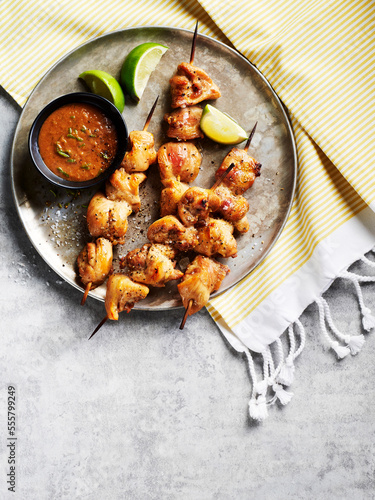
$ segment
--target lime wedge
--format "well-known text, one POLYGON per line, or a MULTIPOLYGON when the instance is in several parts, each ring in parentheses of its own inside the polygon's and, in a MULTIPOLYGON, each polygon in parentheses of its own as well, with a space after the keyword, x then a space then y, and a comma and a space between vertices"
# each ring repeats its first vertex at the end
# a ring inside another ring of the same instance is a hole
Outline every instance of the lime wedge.
POLYGON ((129 53, 124 62, 121 71, 121 83, 125 89, 134 99, 138 101, 140 100, 145 89, 151 74, 155 69, 161 58, 168 49, 168 47, 155 43, 148 42, 150 43, 144 43, 136 47, 129 53))
POLYGON ((124 94, 120 85, 116 79, 108 73, 100 70, 90 70, 84 72, 79 75, 79 78, 83 79, 91 91, 107 99, 117 107, 121 113, 124 110, 125 102, 124 94))
POLYGON ((247 139, 248 135, 244 129, 232 118, 227 114, 208 104, 203 108, 203 110, 200 122, 200 127, 205 135, 217 143, 226 144, 237 144, 247 139))

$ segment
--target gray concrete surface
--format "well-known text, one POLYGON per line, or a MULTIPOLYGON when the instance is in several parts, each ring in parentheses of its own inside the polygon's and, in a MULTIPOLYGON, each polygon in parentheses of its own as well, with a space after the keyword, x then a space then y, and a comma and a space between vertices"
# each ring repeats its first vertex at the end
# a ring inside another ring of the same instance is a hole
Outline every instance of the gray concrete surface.
MULTIPOLYGON (((306 499, 375 499, 375 467, 374 444, 375 424, 374 377, 375 338, 370 332, 361 354, 339 361, 325 347, 319 331, 316 305, 310 306, 301 318, 308 335, 306 349, 298 360, 292 401, 286 408, 272 407, 269 419, 260 425, 249 420, 247 406, 251 389, 244 359, 228 347, 207 312, 203 311, 190 318, 183 332, 178 331, 181 312, 157 313, 133 312, 116 323, 107 324, 94 341, 87 342, 87 336, 103 316, 103 305, 89 298, 84 311, 79 304, 81 295, 50 270, 31 245, 21 225, 13 203, 10 180, 10 148, 20 109, 4 92, 0 90, 0 147, 1 151, 0 218, 0 296, 1 312, 0 361, 0 498, 35 499, 155 500, 306 499), (15 384, 17 395, 16 494, 7 491, 7 479, 9 450, 7 438, 7 386, 15 384)), ((353 334, 361 332, 359 310, 352 285, 337 279, 327 294, 338 327, 353 334)), ((375 311, 374 285, 363 287, 365 303, 375 311)))

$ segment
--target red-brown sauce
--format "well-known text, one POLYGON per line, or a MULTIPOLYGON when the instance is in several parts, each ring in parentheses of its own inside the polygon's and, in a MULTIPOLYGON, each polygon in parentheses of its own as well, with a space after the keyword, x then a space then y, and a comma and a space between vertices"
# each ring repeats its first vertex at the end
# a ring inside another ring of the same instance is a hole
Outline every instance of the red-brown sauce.
POLYGON ((66 104, 57 109, 46 119, 41 128, 38 140, 39 150, 45 164, 51 171, 61 178, 80 182, 92 179, 99 175, 110 166, 116 154, 117 148, 117 135, 115 127, 111 120, 104 115, 97 107, 82 103, 66 104))

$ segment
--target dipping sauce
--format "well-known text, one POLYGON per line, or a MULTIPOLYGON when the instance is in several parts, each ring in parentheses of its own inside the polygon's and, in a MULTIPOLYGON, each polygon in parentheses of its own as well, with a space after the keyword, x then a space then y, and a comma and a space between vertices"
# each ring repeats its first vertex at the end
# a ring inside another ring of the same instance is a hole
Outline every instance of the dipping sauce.
POLYGON ((61 178, 73 181, 82 182, 95 178, 107 169, 111 164, 116 154, 117 148, 117 135, 115 127, 111 120, 98 108, 92 105, 83 103, 75 103, 62 106, 49 115, 41 127, 38 139, 39 151, 44 162, 51 171, 61 178))

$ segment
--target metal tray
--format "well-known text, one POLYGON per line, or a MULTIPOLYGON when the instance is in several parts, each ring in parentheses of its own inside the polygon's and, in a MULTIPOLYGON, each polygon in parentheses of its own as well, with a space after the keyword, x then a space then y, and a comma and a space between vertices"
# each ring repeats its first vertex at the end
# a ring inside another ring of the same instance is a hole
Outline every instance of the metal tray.
MULTIPOLYGON (((193 32, 169 27, 139 27, 110 33, 88 42, 69 53, 54 65, 39 82, 30 96, 22 112, 14 137, 11 161, 11 172, 15 203, 29 239, 45 261, 54 271, 73 286, 82 289, 76 274, 76 257, 90 237, 85 222, 86 207, 95 190, 86 190, 76 197, 68 190, 58 190, 44 180, 31 163, 27 146, 28 133, 34 119, 42 108, 53 99, 62 94, 85 90, 83 83, 76 77, 85 70, 98 69, 106 71, 118 78, 123 61, 132 48, 144 42, 157 42, 169 47, 150 79, 141 101, 137 105, 128 98, 123 112, 129 131, 142 129, 148 113, 157 95, 161 96, 149 129, 155 136, 156 148, 167 141, 162 115, 170 111, 170 98, 169 81, 180 62, 189 60, 193 32)), ((220 293, 232 286, 253 270, 264 258, 277 240, 288 217, 294 192, 297 162, 295 144, 290 124, 281 103, 270 85, 255 67, 233 49, 207 36, 198 35, 194 64, 203 68, 220 87, 222 97, 212 104, 228 113, 249 132, 257 120, 258 126, 249 153, 262 163, 261 175, 246 194, 250 205, 251 230, 246 234, 238 237, 238 256, 233 259, 219 259, 229 265, 231 271, 223 282, 220 293)), ((146 243, 147 228, 159 215, 159 199, 161 187, 157 166, 149 168, 147 182, 141 187, 142 209, 138 214, 129 216, 129 227, 125 244, 115 248, 114 268, 118 268, 119 260, 130 250, 146 243)), ((203 156, 201 171, 193 184, 208 188, 214 183, 214 173, 231 147, 217 144, 206 138, 196 143, 203 156)), ((149 296, 134 307, 143 310, 168 309, 182 306, 175 283, 170 283, 164 288, 151 289, 149 296)), ((103 300, 105 295, 105 284, 89 293, 91 297, 103 300)))

